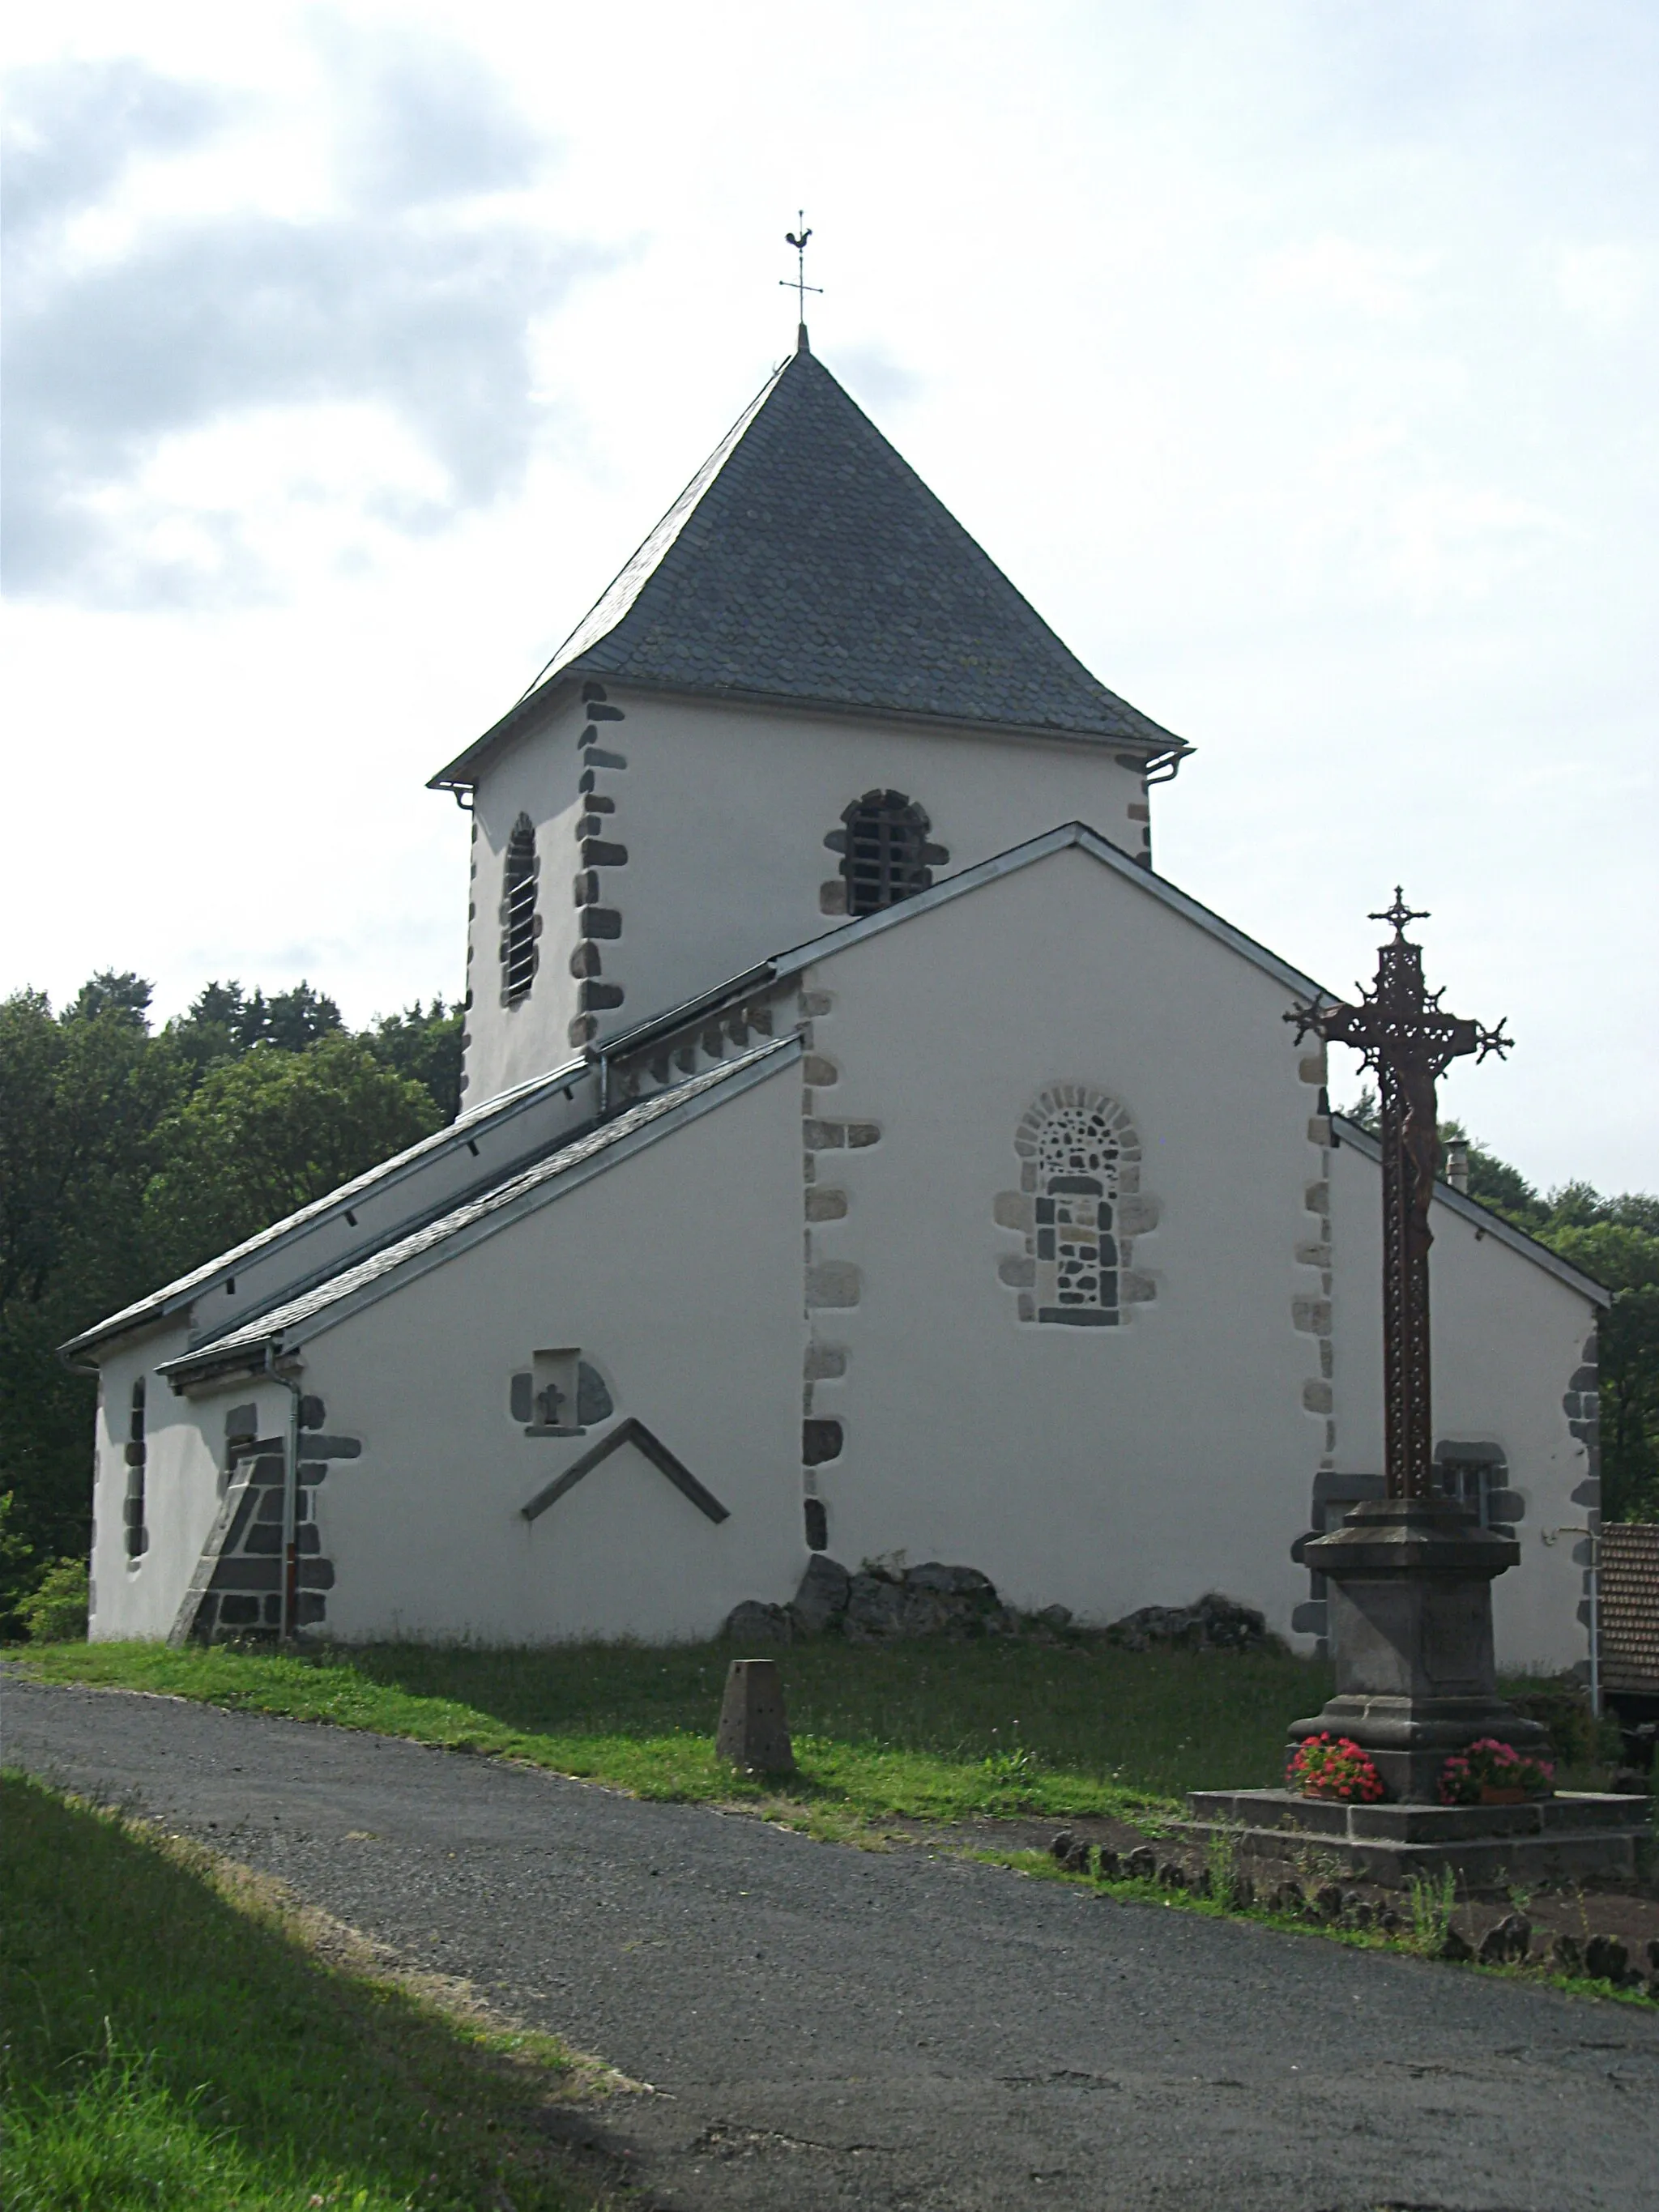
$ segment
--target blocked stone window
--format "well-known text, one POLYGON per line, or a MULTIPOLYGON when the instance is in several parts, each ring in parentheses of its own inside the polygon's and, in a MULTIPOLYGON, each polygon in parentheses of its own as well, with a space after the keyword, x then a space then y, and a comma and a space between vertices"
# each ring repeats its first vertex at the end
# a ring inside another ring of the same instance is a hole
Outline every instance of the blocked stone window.
POLYGON ((1480 1527, 1508 1535, 1525 1511, 1524 1500, 1510 1488, 1506 1457, 1501 1447, 1492 1443, 1446 1441, 1436 1444, 1433 1471, 1439 1490, 1475 1514, 1480 1527))
POLYGON ((1115 1323, 1120 1311, 1119 1256, 1115 1218, 1121 1148, 1103 1106, 1066 1108, 1043 1125, 1038 1145, 1039 1194, 1035 1203, 1039 1322, 1115 1323))
POLYGON ((538 966, 539 924, 537 910, 537 885, 539 869, 534 827, 527 814, 520 812, 508 840, 504 870, 501 951, 504 1003, 514 1005, 529 996, 538 966))
POLYGON ((134 1562, 142 1557, 149 1544, 145 1521, 146 1495, 146 1382, 142 1376, 132 1384, 129 1413, 129 1434, 125 1450, 126 1480, 124 1505, 124 1531, 126 1556, 134 1562))
POLYGON ((615 1409, 611 1394, 602 1375, 574 1348, 534 1351, 532 1368, 512 1375, 509 1384, 510 1418, 531 1436, 580 1435, 588 1428, 609 1419, 615 1409))
POLYGON ((929 823, 924 811, 904 794, 888 789, 867 792, 842 812, 842 829, 826 842, 842 854, 840 872, 845 887, 846 911, 854 917, 879 911, 930 886, 933 864, 945 858, 941 849, 929 844, 929 823))
POLYGON ((1000 1194, 994 1213, 1000 1226, 1025 1231, 1025 1257, 1000 1262, 1000 1279, 1018 1290, 1021 1321, 1077 1327, 1118 1327, 1128 1309, 1157 1295, 1153 1279, 1131 1267, 1133 1238, 1156 1226, 1158 1207, 1139 1193, 1140 1139, 1125 1109, 1099 1091, 1066 1084, 1045 1090, 1023 1117, 1014 1143, 1021 1161, 1021 1192, 1000 1194))

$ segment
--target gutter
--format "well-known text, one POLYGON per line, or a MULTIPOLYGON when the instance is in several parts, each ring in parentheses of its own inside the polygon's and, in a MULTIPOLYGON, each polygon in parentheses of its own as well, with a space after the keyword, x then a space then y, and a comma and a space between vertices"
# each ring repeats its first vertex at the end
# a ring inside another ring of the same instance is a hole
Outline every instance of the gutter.
POLYGON ((280 1372, 274 1363, 280 1340, 265 1340, 264 1376, 285 1388, 291 1396, 284 1463, 282 1548, 283 1571, 281 1587, 282 1611, 279 1634, 283 1643, 291 1642, 295 1632, 298 1595, 297 1499, 302 1388, 297 1379, 280 1372))

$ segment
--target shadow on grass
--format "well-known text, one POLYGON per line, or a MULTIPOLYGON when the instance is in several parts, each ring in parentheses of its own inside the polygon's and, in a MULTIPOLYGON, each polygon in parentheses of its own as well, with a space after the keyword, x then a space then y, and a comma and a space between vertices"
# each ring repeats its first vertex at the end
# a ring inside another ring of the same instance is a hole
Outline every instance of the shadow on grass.
MULTIPOLYGON (((1132 1653, 1084 1638, 1055 1641, 1024 1638, 855 1647, 833 1639, 768 1650, 779 1660, 800 1771, 795 1794, 837 1803, 854 1815, 953 1819, 975 1814, 1130 1814, 1141 1806, 1170 1808, 1192 1787, 1249 1786, 1279 1780, 1287 1722, 1317 1708, 1329 1692, 1329 1668, 1286 1654, 1132 1653)), ((741 1647, 716 1644, 651 1646, 627 1643, 495 1646, 460 1643, 343 1645, 289 1653, 118 1644, 27 1648, 17 1662, 38 1680, 113 1684, 407 1736, 447 1747, 510 1756, 654 1797, 702 1800, 776 1794, 735 1781, 714 1759, 714 1735, 726 1668, 741 1647)))
POLYGON ((987 1640, 857 1647, 832 1640, 756 1651, 721 1644, 660 1648, 620 1644, 529 1647, 368 1645, 332 1654, 362 1676, 419 1698, 453 1698, 516 1730, 565 1742, 683 1741, 704 1746, 708 1758, 727 1665, 735 1655, 776 1658, 805 1789, 841 1792, 848 1754, 893 1763, 894 1810, 950 1810, 909 1802, 905 1778, 920 1784, 921 1765, 957 1771, 957 1784, 936 1783, 961 1810, 1070 1809, 1054 1787, 1066 1776, 1132 1796, 1176 1799, 1190 1788, 1243 1786, 1279 1780, 1287 1723, 1319 1707, 1329 1692, 1329 1669, 1284 1654, 1133 1653, 1085 1641, 987 1640))
POLYGON ((0 1950, 9 2021, 3 2075, 9 2118, 0 2166, 9 2212, 69 2212, 84 2208, 346 2206, 356 2212, 512 2203, 519 2212, 568 2212, 600 2201, 560 2166, 534 2112, 568 2065, 550 2040, 475 2029, 393 1983, 323 1961, 306 1943, 292 1915, 202 1853, 64 1798, 33 1781, 0 1776, 0 1854, 6 1905, 0 1950))

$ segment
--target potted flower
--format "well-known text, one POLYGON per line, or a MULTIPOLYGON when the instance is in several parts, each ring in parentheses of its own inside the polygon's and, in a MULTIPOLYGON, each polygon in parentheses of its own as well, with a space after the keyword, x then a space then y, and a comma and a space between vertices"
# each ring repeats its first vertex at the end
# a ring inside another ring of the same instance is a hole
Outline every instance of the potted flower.
POLYGON ((1553 1795, 1553 1768, 1549 1762, 1529 1756, 1494 1738, 1480 1739, 1446 1760, 1439 1781, 1439 1797, 1445 1805, 1512 1805, 1553 1795))
POLYGON ((1290 1760, 1286 1771, 1286 1785, 1291 1790, 1313 1797, 1352 1803, 1370 1803, 1380 1800, 1385 1793, 1381 1776, 1369 1755, 1353 1740, 1326 1732, 1304 1740, 1290 1760))

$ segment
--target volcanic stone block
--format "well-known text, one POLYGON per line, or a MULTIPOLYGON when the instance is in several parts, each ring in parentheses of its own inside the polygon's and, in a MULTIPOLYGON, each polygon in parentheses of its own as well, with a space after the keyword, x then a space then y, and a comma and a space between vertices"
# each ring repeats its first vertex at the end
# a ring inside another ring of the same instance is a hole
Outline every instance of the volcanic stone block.
POLYGON ((768 1660, 740 1659, 731 1662, 716 1737, 716 1757, 748 1773, 787 1775, 795 1771, 777 1662, 768 1660))

